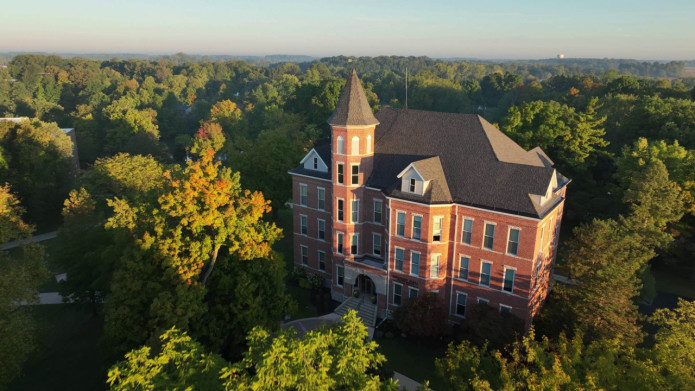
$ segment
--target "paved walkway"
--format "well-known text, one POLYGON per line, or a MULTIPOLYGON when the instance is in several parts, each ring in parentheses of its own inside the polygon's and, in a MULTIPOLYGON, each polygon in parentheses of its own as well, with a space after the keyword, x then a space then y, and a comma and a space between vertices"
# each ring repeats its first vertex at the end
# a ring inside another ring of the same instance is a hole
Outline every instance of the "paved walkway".
POLYGON ((398 372, 394 372, 393 379, 398 381, 398 384, 402 390, 413 391, 417 391, 421 386, 421 384, 412 379, 411 379, 404 375, 398 372))
POLYGON ((57 237, 58 231, 54 231, 45 233, 21 240, 17 241, 10 242, 0 245, 0 250, 7 250, 27 244, 33 242, 39 242, 51 239, 57 237))

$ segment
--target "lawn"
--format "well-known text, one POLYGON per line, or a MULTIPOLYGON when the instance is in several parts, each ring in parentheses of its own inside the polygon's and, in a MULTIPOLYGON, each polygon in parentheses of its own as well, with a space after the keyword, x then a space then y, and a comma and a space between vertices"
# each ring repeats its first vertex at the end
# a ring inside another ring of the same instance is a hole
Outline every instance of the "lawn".
POLYGON ((99 390, 106 389, 106 375, 108 364, 100 355, 97 346, 103 324, 103 318, 92 317, 90 309, 74 304, 24 307, 33 314, 39 325, 39 345, 38 349, 24 367, 22 376, 10 384, 9 390, 99 390))
POLYGON ((424 341, 395 337, 393 338, 386 338, 374 339, 379 345, 381 353, 385 355, 387 359, 386 366, 408 377, 421 383, 426 380, 430 380, 430 386, 435 390, 446 390, 442 379, 437 375, 434 363, 435 359, 445 356, 446 346, 430 341, 424 341))

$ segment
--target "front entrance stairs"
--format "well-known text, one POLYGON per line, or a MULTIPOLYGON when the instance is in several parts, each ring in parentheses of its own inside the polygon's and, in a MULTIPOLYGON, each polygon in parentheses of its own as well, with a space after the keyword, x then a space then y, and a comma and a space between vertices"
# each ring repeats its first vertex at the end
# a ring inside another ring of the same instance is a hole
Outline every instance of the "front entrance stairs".
POLYGON ((351 309, 357 312, 357 315, 368 328, 374 328, 376 323, 377 311, 377 305, 372 303, 370 300, 365 297, 358 298, 350 297, 337 307, 334 312, 341 317, 351 309))

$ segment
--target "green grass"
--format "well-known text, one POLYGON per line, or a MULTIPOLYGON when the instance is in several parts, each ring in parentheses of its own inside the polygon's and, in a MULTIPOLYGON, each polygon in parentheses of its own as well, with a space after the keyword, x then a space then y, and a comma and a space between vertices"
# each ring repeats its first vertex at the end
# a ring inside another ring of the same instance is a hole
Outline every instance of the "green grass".
POLYGON ((39 324, 39 348, 24 366, 23 375, 12 383, 8 389, 13 390, 99 390, 106 389, 106 373, 108 365, 98 352, 97 345, 103 327, 103 318, 93 317, 88 308, 73 304, 27 307, 39 324))
POLYGON ((430 386, 436 390, 445 390, 446 388, 441 378, 437 375, 434 363, 435 358, 440 358, 445 356, 446 347, 437 343, 430 341, 420 341, 409 339, 404 339, 399 337, 374 339, 379 344, 381 353, 385 355, 387 359, 386 366, 412 379, 421 383, 426 380, 430 380, 430 386))

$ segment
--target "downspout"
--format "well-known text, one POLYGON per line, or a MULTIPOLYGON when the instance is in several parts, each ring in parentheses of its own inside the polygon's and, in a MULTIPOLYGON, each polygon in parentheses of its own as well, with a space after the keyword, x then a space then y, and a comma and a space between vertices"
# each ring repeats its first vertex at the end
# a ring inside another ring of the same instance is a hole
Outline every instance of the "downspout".
POLYGON ((387 250, 387 255, 385 263, 387 268, 386 291, 386 317, 389 317, 390 291, 389 287, 390 281, 390 269, 389 265, 390 261, 390 243, 391 207, 391 200, 392 199, 388 198, 388 223, 386 224, 387 250))
POLYGON ((450 283, 449 305, 448 310, 450 316, 451 314, 451 308, 453 292, 453 285, 455 264, 455 260, 457 255, 457 250, 456 252, 457 247, 458 229, 458 204, 455 204, 455 216, 454 220, 455 224, 455 236, 453 242, 453 252, 451 266, 451 270, 449 275, 450 283))

